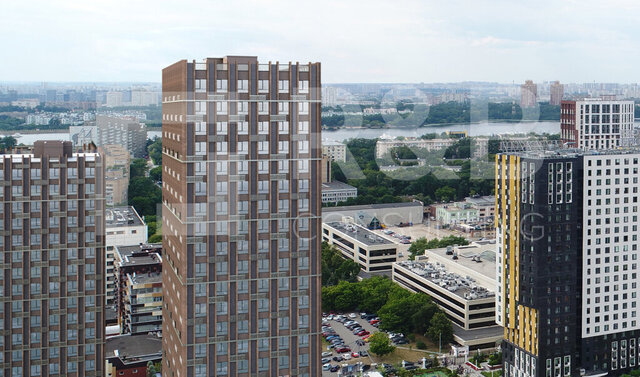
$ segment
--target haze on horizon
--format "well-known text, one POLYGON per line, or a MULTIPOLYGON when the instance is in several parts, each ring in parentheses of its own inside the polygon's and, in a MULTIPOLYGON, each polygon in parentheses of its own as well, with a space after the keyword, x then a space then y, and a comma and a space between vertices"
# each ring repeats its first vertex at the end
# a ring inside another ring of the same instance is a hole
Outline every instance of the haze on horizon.
POLYGON ((446 2, 410 0, 392 3, 376 0, 310 2, 241 0, 233 2, 189 1, 178 3, 170 1, 93 1, 65 0, 53 2, 33 0, 5 3, 0 18, 0 42, 4 48, 0 65, 0 81, 97 82, 160 82, 162 68, 178 60, 231 55, 257 55, 261 61, 318 61, 322 63, 323 83, 445 83, 471 81, 519 83, 525 80, 575 82, 639 82, 640 42, 640 4, 631 0, 539 1, 533 6, 505 0, 471 2, 460 0, 446 2))

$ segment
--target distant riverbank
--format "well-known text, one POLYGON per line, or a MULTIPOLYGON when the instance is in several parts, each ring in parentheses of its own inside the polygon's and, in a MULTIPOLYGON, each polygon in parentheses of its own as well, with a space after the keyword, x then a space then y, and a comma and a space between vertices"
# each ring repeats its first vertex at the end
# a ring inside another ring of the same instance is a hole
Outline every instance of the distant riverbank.
POLYGON ((419 137, 425 134, 432 133, 440 133, 450 131, 466 131, 469 136, 488 136, 512 134, 524 134, 532 132, 539 134, 545 133, 556 134, 560 132, 560 126, 559 122, 553 121, 523 121, 519 122, 497 121, 484 122, 457 124, 434 124, 421 127, 391 128, 382 128, 346 127, 335 130, 322 130, 322 138, 331 140, 342 141, 353 138, 369 138, 390 137, 392 138, 400 136, 409 137, 419 137))

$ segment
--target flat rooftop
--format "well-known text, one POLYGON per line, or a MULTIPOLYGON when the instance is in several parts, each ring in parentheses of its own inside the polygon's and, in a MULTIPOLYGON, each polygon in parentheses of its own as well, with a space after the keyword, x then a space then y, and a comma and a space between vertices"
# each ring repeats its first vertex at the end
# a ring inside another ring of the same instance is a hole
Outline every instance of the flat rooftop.
POLYGON ((392 203, 376 204, 360 205, 348 206, 328 207, 322 209, 323 213, 331 212, 335 212, 356 211, 361 210, 384 209, 401 208, 422 207, 422 204, 419 202, 403 202, 401 203, 392 203))
POLYGON ((478 197, 471 197, 465 198, 465 202, 468 203, 477 205, 482 206, 491 206, 495 205, 495 196, 482 196, 478 197))
POLYGON ((361 226, 356 224, 339 222, 330 222, 324 224, 331 227, 366 245, 391 245, 395 246, 396 245, 392 242, 361 226))
POLYGON ((357 190, 355 187, 339 181, 334 181, 326 183, 322 183, 322 188, 321 186, 322 191, 326 191, 353 190, 357 190))
POLYGON ((395 262, 396 266, 405 268, 414 274, 419 276, 444 289, 466 300, 480 299, 494 297, 495 293, 478 284, 475 279, 469 276, 463 276, 457 273, 449 271, 446 267, 439 263, 435 262, 409 261, 395 262))
POLYGON ((162 250, 162 243, 156 243, 154 244, 131 245, 121 246, 116 246, 117 250, 123 257, 127 255, 131 255, 136 253, 148 251, 149 252, 156 252, 160 254, 162 250))
MULTIPOLYGON (((493 280, 496 280, 496 254, 495 252, 496 244, 495 240, 486 240, 482 241, 477 241, 465 246, 457 246, 453 247, 453 251, 457 254, 458 260, 453 260, 452 255, 447 255, 447 248, 430 249, 425 251, 424 255, 428 257, 433 253, 440 257, 450 259, 457 264, 466 267, 487 277, 493 280)), ((494 291, 494 287, 487 287, 494 291)))
POLYGON ((120 359, 126 359, 132 361, 135 359, 140 359, 150 355, 157 357, 162 351, 162 339, 154 335, 142 334, 140 335, 125 335, 112 337, 106 339, 106 346, 105 346, 107 358, 114 357, 116 350, 120 359))
POLYGON ((128 274, 129 278, 132 280, 133 284, 159 283, 162 282, 162 274, 159 272, 149 272, 151 273, 128 274))
POLYGON ((144 225, 144 223, 133 207, 129 206, 119 207, 109 208, 105 209, 105 223, 107 228, 119 227, 136 226, 144 225))
POLYGON ((506 152, 500 154, 511 155, 517 155, 525 158, 538 159, 550 159, 573 158, 581 156, 605 156, 640 154, 640 148, 636 147, 628 147, 628 148, 601 150, 586 150, 570 148, 562 148, 551 150, 530 150, 515 152, 506 152))
POLYGON ((132 255, 127 255, 123 256, 123 259, 121 265, 124 266, 133 266, 150 265, 162 263, 161 257, 157 254, 153 252, 143 253, 132 255))
POLYGON ((504 336, 504 328, 496 324, 495 326, 485 327, 474 329, 466 330, 453 322, 452 324, 454 335, 459 337, 466 342, 477 340, 485 339, 504 336))

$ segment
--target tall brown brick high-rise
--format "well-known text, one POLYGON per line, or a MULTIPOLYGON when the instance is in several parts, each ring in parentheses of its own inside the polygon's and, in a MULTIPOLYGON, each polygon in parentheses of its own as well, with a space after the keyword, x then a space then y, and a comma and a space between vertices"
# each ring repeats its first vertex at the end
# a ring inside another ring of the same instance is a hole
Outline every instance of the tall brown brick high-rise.
POLYGON ((321 375, 320 354, 321 291, 320 245, 321 241, 320 100, 320 64, 260 64, 255 56, 228 56, 223 58, 209 58, 201 62, 179 61, 163 70, 163 246, 165 253, 163 260, 163 375, 174 377, 198 376, 317 376, 321 375))
POLYGON ((105 285, 104 171, 102 157, 93 151, 72 154, 72 142, 52 141, 37 141, 31 154, 0 154, 0 213, 1 223, 0 252, 2 256, 0 322, 2 333, 0 345, 0 376, 104 376, 104 351, 105 323, 104 313, 105 285))

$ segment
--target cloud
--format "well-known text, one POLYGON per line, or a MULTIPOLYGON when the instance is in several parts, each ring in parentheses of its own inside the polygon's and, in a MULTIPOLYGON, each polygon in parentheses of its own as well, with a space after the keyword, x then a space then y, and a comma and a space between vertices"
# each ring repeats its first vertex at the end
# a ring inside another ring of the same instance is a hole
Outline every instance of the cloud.
POLYGON ((41 0, 6 3, 0 16, 0 42, 3 46, 3 57, 0 61, 0 80, 65 81, 159 81, 162 68, 178 60, 241 54, 257 55, 261 60, 300 61, 320 61, 323 65, 323 81, 328 82, 440 82, 469 80, 508 82, 532 78, 540 80, 557 79, 564 81, 640 81, 636 68, 640 53, 636 50, 640 37, 637 15, 640 5, 633 1, 538 1, 534 6, 521 2, 498 0, 462 1, 405 0, 392 3, 380 0, 325 1, 321 2, 240 0, 232 2, 196 0, 177 3, 173 1, 91 1, 65 0, 53 2, 41 0))

